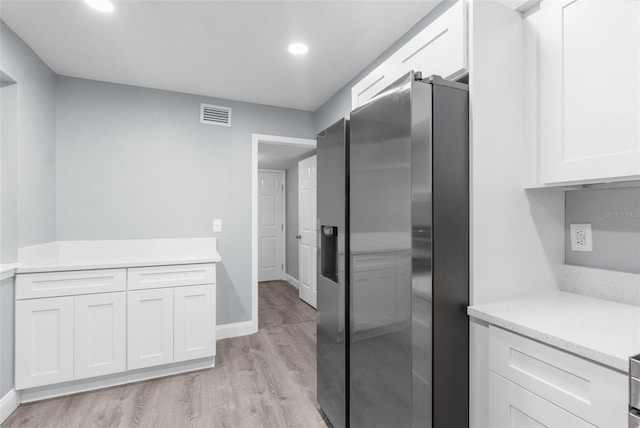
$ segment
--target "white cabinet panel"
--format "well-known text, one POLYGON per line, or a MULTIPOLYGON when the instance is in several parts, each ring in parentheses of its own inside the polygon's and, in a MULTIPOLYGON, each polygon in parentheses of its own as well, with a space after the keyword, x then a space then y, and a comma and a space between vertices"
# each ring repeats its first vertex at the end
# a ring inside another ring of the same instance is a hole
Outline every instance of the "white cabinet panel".
POLYGON ((75 302, 75 379, 80 379, 126 371, 126 292, 111 293, 77 296, 75 302))
POLYGON ((640 2, 621 0, 602 1, 580 0, 549 0, 541 3, 540 10, 530 18, 539 35, 539 130, 540 182, 547 183, 608 180, 640 176, 640 24, 640 2))
POLYGON ((173 288, 129 291, 128 296, 128 349, 127 353, 128 369, 135 369, 171 363, 173 359, 173 288))
POLYGON ((166 287, 215 283, 215 274, 216 276, 215 264, 192 264, 188 265, 181 265, 161 266, 134 268, 128 269, 127 277, 129 290, 144 289, 150 289, 166 287))
POLYGON ((445 78, 454 78, 461 77, 467 70, 465 11, 465 1, 459 1, 436 20, 435 20, 420 33, 401 48, 393 55, 394 61, 398 64, 395 71, 398 77, 412 70, 422 72, 423 77, 435 74, 445 78))
POLYGON ((490 371, 489 376, 489 426, 495 428, 596 428, 587 422, 494 373, 490 371))
POLYGON ((490 370, 514 382, 541 397, 597 426, 622 426, 626 423, 628 382, 627 376, 574 355, 543 344, 491 325, 489 332, 490 370))
POLYGON ((45 299, 23 300, 16 302, 15 359, 15 386, 17 390, 33 387, 72 380, 74 375, 73 334, 74 312, 74 297, 59 297, 45 299))
POLYGON ((175 288, 174 293, 174 361, 179 361, 214 356, 216 343, 215 338, 215 284, 175 288))
POLYGON ((454 79, 462 76, 467 72, 466 19, 465 0, 459 0, 451 7, 408 42, 400 48, 379 66, 355 85, 352 89, 352 108, 354 109, 362 105, 405 74, 411 71, 421 72, 423 77, 434 75, 454 79))
POLYGON ((16 300, 33 298, 52 297, 120 291, 124 291, 126 287, 126 269, 104 269, 100 270, 71 271, 22 274, 17 275, 16 284, 16 300))

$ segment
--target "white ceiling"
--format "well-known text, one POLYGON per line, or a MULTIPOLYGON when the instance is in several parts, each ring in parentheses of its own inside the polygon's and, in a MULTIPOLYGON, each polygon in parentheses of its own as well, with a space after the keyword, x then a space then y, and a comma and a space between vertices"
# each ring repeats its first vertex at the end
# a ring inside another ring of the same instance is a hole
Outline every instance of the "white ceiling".
POLYGON ((297 164, 298 161, 315 153, 315 147, 301 147, 288 144, 268 143, 261 142, 258 146, 258 167, 261 169, 267 169, 286 170, 297 164))
POLYGON ((314 111, 431 10, 441 0, 402 1, 267 1, 206 1, 115 1, 115 12, 101 15, 79 0, 65 1, 1 0, 0 18, 20 36, 54 72, 63 75, 223 98, 314 111), (309 44, 309 54, 297 58, 287 53, 287 45, 295 40, 309 44))

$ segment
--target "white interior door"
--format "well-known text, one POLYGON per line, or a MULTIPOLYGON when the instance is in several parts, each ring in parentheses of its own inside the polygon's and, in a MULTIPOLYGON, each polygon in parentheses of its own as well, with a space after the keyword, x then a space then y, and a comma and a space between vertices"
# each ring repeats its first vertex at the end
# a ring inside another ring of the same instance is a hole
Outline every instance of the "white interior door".
POLYGON ((316 194, 317 190, 316 169, 316 155, 299 162, 298 167, 298 181, 299 205, 298 209, 299 217, 299 235, 300 239, 299 252, 299 297, 306 302, 315 308, 317 293, 316 281, 317 259, 317 207, 316 194))
POLYGON ((270 171, 260 170, 258 176, 258 259, 259 263, 258 270, 258 281, 284 280, 283 252, 284 238, 283 209, 284 171, 270 171))

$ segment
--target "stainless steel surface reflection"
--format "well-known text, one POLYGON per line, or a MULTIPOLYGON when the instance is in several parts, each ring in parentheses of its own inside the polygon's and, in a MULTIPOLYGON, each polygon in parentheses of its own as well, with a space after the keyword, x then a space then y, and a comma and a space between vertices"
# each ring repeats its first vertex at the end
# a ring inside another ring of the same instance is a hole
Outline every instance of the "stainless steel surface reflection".
POLYGON ((347 285, 349 271, 345 251, 348 239, 347 218, 347 168, 348 122, 342 119, 318 135, 317 143, 317 205, 319 236, 317 288, 317 368, 318 401, 326 416, 336 428, 347 426, 347 405, 348 373, 347 354, 348 332, 347 327, 349 306, 348 302, 347 285))

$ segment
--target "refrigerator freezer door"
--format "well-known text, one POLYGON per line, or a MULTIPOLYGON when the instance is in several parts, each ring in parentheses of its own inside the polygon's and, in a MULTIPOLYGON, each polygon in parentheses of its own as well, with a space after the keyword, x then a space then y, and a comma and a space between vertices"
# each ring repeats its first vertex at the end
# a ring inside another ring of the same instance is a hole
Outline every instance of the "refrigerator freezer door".
POLYGON ((348 283, 348 269, 345 251, 348 241, 346 218, 347 214, 347 166, 348 122, 342 119, 317 136, 317 199, 318 225, 320 225, 320 235, 318 252, 317 287, 317 381, 318 401, 323 412, 335 428, 347 427, 347 392, 348 384, 347 349, 348 333, 346 327, 348 316, 348 297, 346 292, 348 283))

